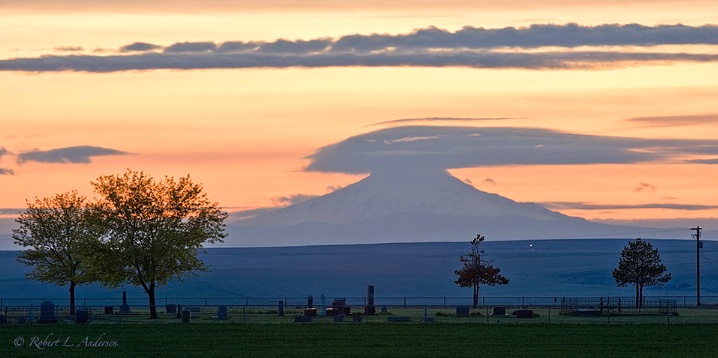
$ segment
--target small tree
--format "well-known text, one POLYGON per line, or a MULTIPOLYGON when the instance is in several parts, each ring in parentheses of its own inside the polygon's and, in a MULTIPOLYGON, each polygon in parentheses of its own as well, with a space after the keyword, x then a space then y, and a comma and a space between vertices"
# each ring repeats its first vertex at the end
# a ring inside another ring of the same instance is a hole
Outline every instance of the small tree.
POLYGON ((623 287, 634 284, 636 292, 636 307, 640 309, 643 305, 643 288, 649 286, 661 286, 671 280, 671 273, 666 273, 667 267, 661 263, 661 259, 657 249, 656 249, 649 243, 637 238, 635 241, 629 242, 627 246, 623 248, 619 262, 618 267, 613 270, 612 274, 618 286, 623 287))
POLYGON ((458 277, 455 283, 462 287, 471 287, 473 290, 473 308, 478 307, 479 287, 482 283, 489 286, 502 285, 509 284, 509 279, 500 274, 500 269, 493 266, 493 260, 483 260, 484 250, 479 248, 480 243, 486 238, 478 234, 471 242, 471 250, 460 256, 460 260, 464 266, 460 270, 456 270, 455 273, 458 277))
POLYGON ((202 191, 202 187, 192 182, 189 176, 176 180, 167 176, 159 182, 142 172, 128 170, 125 174, 101 176, 93 184, 96 192, 102 196, 95 205, 98 221, 102 223, 106 231, 102 239, 98 241, 93 249, 92 264, 93 273, 102 284, 115 288, 125 283, 141 286, 148 295, 151 319, 157 318, 155 295, 156 288, 172 279, 179 279, 207 268, 197 255, 205 243, 221 242, 225 235, 223 222, 227 216, 215 203, 211 203, 202 191))
POLYGON ((15 244, 29 248, 18 255, 18 261, 34 268, 27 276, 33 279, 62 286, 69 283, 69 292, 70 314, 75 314, 75 286, 88 282, 86 262, 82 258, 82 249, 84 244, 95 239, 99 234, 96 226, 92 223, 86 203, 86 198, 80 195, 75 191, 40 199, 36 198, 35 202, 27 202, 28 208, 15 220, 21 226, 13 231, 13 237, 15 244))

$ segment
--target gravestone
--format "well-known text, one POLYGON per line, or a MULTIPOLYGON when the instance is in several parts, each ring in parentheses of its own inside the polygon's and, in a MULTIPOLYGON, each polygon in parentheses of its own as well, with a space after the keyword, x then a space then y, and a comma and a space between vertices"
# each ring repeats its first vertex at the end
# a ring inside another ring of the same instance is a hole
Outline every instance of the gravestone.
POLYGON ((17 324, 25 324, 26 322, 26 318, 23 316, 21 316, 17 318, 17 324))
POLYGON ((56 323, 59 321, 55 315, 55 307, 53 302, 49 301, 42 301, 40 308, 40 317, 37 322, 40 323, 56 323))
POLYGON ((217 314, 218 320, 227 320, 228 318, 227 306, 219 306, 218 309, 217 314))
POLYGON ((343 322, 345 317, 347 317, 343 314, 339 314, 335 316, 334 317, 334 322, 343 322))
POLYGON ((494 306, 492 309, 492 316, 505 316, 506 314, 506 310, 505 306, 494 306))
POLYGON ((120 307, 119 312, 121 314, 130 314, 130 308, 127 302, 127 295, 125 290, 123 290, 122 299, 122 303, 120 307))
POLYGON ((307 303, 306 308, 313 308, 313 298, 310 294, 307 298, 307 303))
POLYGON ((0 315, 0 324, 7 324, 8 322, 7 317, 4 315, 0 315))
POLYGON ((104 314, 112 314, 114 313, 114 309, 113 306, 105 306, 104 309, 104 314))
POLYGON ((76 319, 75 323, 80 324, 85 324, 89 323, 90 317, 90 312, 86 310, 78 310, 76 314, 76 319))
POLYGON ((373 315, 376 313, 376 309, 374 305, 375 303, 375 286, 373 285, 369 285, 367 291, 367 308, 366 306, 365 314, 369 315, 373 315))
POLYGON ((516 317, 519 318, 533 318, 533 311, 528 309, 522 309, 516 311, 516 317))
POLYGON ((284 315, 284 302, 283 300, 279 300, 278 303, 278 315, 279 317, 283 317, 284 315))
POLYGON ((388 314, 388 308, 386 306, 382 306, 381 309, 381 314, 386 315, 384 314, 388 314))
POLYGON ((182 317, 182 305, 178 304, 177 305, 177 314, 176 318, 181 319, 182 317))
POLYGON ((166 314, 176 314, 177 310, 177 305, 173 304, 167 304, 166 307, 166 314))
POLYGON ((181 312, 182 316, 182 323, 187 323, 187 324, 191 323, 191 318, 192 312, 189 310, 185 310, 181 312))
POLYGON ((351 317, 353 317, 353 322, 363 322, 363 316, 359 315, 355 315, 351 317))
POLYGON ((470 306, 457 306, 456 309, 456 317, 469 317, 470 313, 470 306))

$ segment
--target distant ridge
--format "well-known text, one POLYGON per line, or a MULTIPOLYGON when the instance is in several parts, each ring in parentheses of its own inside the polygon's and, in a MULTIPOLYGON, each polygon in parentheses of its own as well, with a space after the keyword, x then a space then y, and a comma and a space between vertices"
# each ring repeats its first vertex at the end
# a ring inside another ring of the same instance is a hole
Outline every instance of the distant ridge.
POLYGON ((356 183, 326 195, 235 223, 228 226, 229 237, 226 241, 227 246, 275 246, 408 242, 452 242, 469 240, 479 232, 492 240, 514 240, 529 239, 635 237, 654 230, 638 227, 601 224, 551 211, 536 203, 520 203, 499 195, 483 192, 450 175, 447 171, 384 171, 376 172, 356 183))

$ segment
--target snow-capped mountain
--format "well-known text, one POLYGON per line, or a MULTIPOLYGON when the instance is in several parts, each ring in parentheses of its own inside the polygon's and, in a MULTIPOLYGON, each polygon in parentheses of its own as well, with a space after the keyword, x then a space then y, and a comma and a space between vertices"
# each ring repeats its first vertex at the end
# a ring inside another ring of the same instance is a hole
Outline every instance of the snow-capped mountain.
POLYGON ((480 191, 443 171, 389 171, 376 172, 356 183, 326 195, 232 224, 228 228, 229 236, 225 244, 232 246, 270 246, 359 243, 468 241, 479 233, 493 240, 576 238, 631 237, 634 231, 646 229, 600 224, 554 212, 534 203, 519 203, 501 196, 480 191))

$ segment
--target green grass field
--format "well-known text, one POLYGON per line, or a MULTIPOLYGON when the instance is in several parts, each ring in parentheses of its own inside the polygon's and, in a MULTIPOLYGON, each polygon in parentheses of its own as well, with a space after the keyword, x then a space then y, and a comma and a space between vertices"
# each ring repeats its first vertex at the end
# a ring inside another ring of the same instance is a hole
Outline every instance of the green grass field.
POLYGON ((657 324, 486 324, 464 323, 337 323, 313 322, 292 324, 182 323, 147 324, 35 325, 11 325, 0 327, 0 357, 178 357, 299 357, 303 356, 324 357, 462 357, 466 356, 511 357, 713 357, 718 354, 718 325, 686 324, 673 325, 657 324), (117 346, 95 347, 91 345, 98 340, 111 345, 116 341, 117 346))

